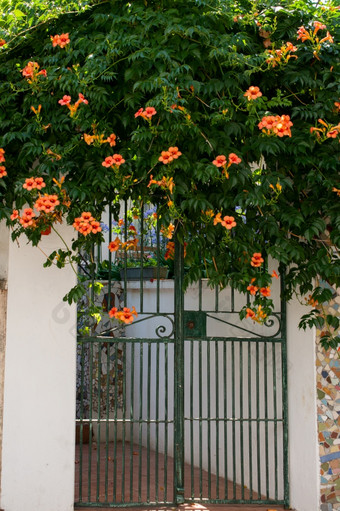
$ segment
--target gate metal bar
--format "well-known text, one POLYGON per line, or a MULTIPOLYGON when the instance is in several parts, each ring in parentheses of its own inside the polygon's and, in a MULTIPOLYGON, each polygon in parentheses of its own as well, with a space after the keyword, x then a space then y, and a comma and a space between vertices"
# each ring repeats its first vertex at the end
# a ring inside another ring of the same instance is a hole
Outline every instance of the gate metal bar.
MULTIPOLYGON (((84 414, 84 405, 79 419, 80 441, 77 461, 78 473, 78 489, 75 506, 96 507, 121 507, 155 503, 174 504, 174 491, 170 484, 173 479, 168 470, 168 455, 174 456, 173 449, 168 449, 169 428, 174 429, 173 406, 168 407, 168 401, 173 402, 173 396, 169 399, 169 382, 171 375, 169 369, 169 357, 173 366, 174 344, 173 340, 162 342, 162 346, 154 339, 145 342, 135 339, 127 344, 124 338, 106 338, 91 337, 79 339, 82 355, 88 353, 91 379, 89 385, 89 403, 88 414, 84 414), (122 384, 121 407, 118 393, 118 385, 114 385, 113 406, 109 406, 111 383, 108 370, 102 385, 97 386, 92 383, 103 370, 102 358, 109 368, 109 359, 113 358, 114 373, 118 374, 118 362, 120 358, 123 380, 122 384), (163 460, 164 475, 161 479, 158 470, 156 480, 151 485, 151 466, 152 462, 158 468, 161 463, 160 439, 165 446, 163 460), (151 395, 151 387, 154 382, 158 383, 156 389, 157 405, 153 406, 151 395), (160 412, 160 388, 165 389, 164 396, 165 405, 160 412), (151 434, 156 432, 157 442, 152 450, 151 446, 151 434), (88 444, 85 440, 85 430, 89 430, 88 444), (160 381, 160 370, 163 370, 164 382, 160 381), (155 373, 155 379, 151 375, 157 364, 158 369, 155 373), (147 485, 141 484, 145 477, 147 485), (163 489, 160 495, 159 482, 163 489), (142 447, 144 438, 146 448, 142 447), (154 407, 155 415, 150 412, 154 407), (136 362, 139 366, 136 372, 136 362)), ((84 364, 81 375, 84 382, 84 364)))
MULTIPOLYGON (((157 278, 154 287, 156 298, 153 311, 147 305, 142 261, 139 288, 138 324, 142 325, 150 320, 168 318, 173 324, 173 332, 162 338, 159 322, 155 336, 125 337, 126 333, 118 332, 118 337, 98 336, 78 338, 79 375, 79 445, 77 457, 77 487, 75 507, 119 507, 173 505, 185 502, 224 503, 284 504, 289 507, 288 456, 286 310, 284 302, 274 319, 278 322, 278 329, 267 335, 237 325, 238 330, 243 337, 208 335, 211 321, 228 329, 234 327, 233 319, 237 314, 237 297, 234 290, 230 290, 228 306, 223 308, 223 299, 216 287, 214 294, 214 304, 206 306, 206 292, 202 279, 198 283, 197 305, 195 309, 186 308, 182 287, 184 272, 184 253, 182 245, 175 243, 174 312, 164 312, 161 306, 160 253, 160 226, 158 218, 156 229, 157 278)), ((126 257, 122 285, 123 293, 122 304, 129 305, 126 257)), ((107 311, 114 305, 111 291, 114 284, 109 270, 107 285, 107 311)), ((112 241, 112 216, 109 212, 109 241, 112 241)), ((142 260, 145 247, 142 235, 140 248, 142 260)), ((127 237, 127 208, 125 204, 125 233, 127 237)), ((113 255, 108 253, 110 269, 113 255)), ((90 294, 94 300, 93 285, 90 294)), ((98 260, 102 254, 98 248, 98 260)))
POLYGON ((184 248, 178 241, 175 245, 175 288, 174 293, 176 309, 175 316, 175 359, 178 370, 174 370, 175 400, 175 408, 174 412, 175 420, 175 475, 174 479, 175 491, 175 500, 176 504, 180 504, 184 502, 184 412, 184 321, 183 313, 184 309, 183 280, 184 274, 184 248))
POLYGON ((190 433, 190 480, 186 481, 185 488, 190 488, 190 498, 186 489, 186 501, 192 500, 213 503, 240 503, 285 504, 285 499, 278 496, 283 493, 284 469, 278 467, 278 452, 286 454, 286 446, 284 442, 285 421, 282 407, 278 410, 277 387, 282 375, 277 373, 277 367, 282 361, 282 343, 265 340, 246 339, 204 340, 187 340, 186 359, 191 363, 186 365, 188 374, 184 391, 190 393, 191 400, 185 411, 186 430, 190 433), (217 372, 224 375, 223 396, 219 396, 219 384, 213 389, 211 384, 215 381, 217 372), (205 464, 207 468, 207 485, 203 492, 203 457, 205 450, 204 446, 208 446, 205 464), (222 466, 226 475, 222 492, 217 475, 222 466), (195 487, 194 464, 199 465, 199 480, 195 487), (204 404, 202 397, 205 388, 212 399, 204 404), (194 374, 195 366, 193 362, 196 358, 199 374, 195 380, 194 374), (262 384, 260 377, 261 358, 264 371, 262 384), (198 396, 194 397, 193 389, 197 383, 198 396), (266 372, 265 367, 270 358, 272 365, 266 372), (251 389, 254 384, 256 392, 252 399, 251 389), (216 372, 209 372, 209 367, 216 367, 216 372), (255 458, 253 454, 254 443, 257 451, 255 458), (195 449, 196 439, 198 444, 198 454, 195 449), (280 437, 281 441, 280 447, 276 442, 280 437), (213 469, 213 459, 217 462, 213 469), (229 457, 230 448, 233 455, 229 457))

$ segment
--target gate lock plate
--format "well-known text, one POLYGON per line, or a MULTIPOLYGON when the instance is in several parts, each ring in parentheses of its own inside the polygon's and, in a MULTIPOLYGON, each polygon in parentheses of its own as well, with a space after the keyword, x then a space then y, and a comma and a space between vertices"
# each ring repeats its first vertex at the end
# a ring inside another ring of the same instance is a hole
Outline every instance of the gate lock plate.
POLYGON ((198 337, 196 338, 206 337, 206 313, 203 311, 184 311, 184 332, 185 338, 198 337))

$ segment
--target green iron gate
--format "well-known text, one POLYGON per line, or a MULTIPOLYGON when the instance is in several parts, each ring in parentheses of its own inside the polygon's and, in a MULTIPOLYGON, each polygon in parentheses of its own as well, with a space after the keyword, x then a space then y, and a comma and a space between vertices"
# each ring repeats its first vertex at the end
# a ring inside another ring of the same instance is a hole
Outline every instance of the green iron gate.
MULTIPOLYGON (((287 383, 285 305, 276 297, 277 311, 265 326, 251 325, 251 320, 240 322, 238 313, 245 299, 231 289, 211 290, 204 279, 183 293, 184 256, 180 245, 176 243, 174 279, 160 279, 160 269, 154 270, 154 277, 145 279, 142 273, 138 280, 129 280, 126 264, 120 281, 113 281, 110 273, 97 300, 104 310, 103 326, 94 327, 92 337, 78 337, 77 429, 75 507, 117 507, 174 505, 185 502, 283 504, 288 507, 287 383), (113 306, 133 306, 138 310, 138 318, 130 325, 122 327, 108 322, 107 312, 113 306)), ((156 251, 159 259, 160 233, 157 225, 156 251)), ((112 229, 110 224, 108 237, 110 242, 112 229)))

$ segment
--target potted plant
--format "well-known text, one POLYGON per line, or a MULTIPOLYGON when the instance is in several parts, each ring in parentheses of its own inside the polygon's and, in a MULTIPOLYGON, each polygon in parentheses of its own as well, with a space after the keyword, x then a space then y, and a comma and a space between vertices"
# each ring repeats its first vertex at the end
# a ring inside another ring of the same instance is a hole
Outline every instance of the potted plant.
MULTIPOLYGON (((116 238, 110 242, 108 247, 110 252, 114 254, 114 261, 111 266, 111 278, 115 279, 119 271, 120 280, 134 280, 165 279, 168 277, 170 261, 171 260, 169 246, 173 243, 166 240, 172 235, 160 228, 156 205, 148 205, 148 208, 138 208, 135 204, 125 213, 124 217, 113 222, 113 226, 112 233, 116 235, 116 238)), ((110 265, 109 261, 103 261, 100 266, 101 273, 108 271, 110 265)))
POLYGON ((148 253, 141 256, 138 253, 132 254, 124 261, 123 259, 120 263, 120 272, 121 280, 141 280, 158 279, 167 279, 169 269, 162 253, 158 259, 156 253, 148 253))

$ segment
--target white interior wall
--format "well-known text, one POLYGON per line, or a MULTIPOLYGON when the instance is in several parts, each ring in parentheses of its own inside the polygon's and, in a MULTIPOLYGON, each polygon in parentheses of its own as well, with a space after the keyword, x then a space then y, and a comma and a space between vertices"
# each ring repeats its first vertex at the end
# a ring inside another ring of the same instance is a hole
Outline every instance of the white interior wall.
MULTIPOLYGON (((9 243, 7 334, 5 380, 2 469, 2 490, 0 507, 6 511, 69 511, 73 510, 74 494, 75 378, 75 352, 76 320, 75 307, 70 307, 61 301, 64 295, 75 282, 75 275, 69 266, 61 270, 55 267, 44 269, 42 265, 46 259, 40 250, 31 246, 22 238, 18 243, 9 243)), ((61 243, 55 234, 43 237, 40 248, 49 255, 61 243)), ((57 228, 66 241, 70 241, 74 229, 64 226, 57 228)))

